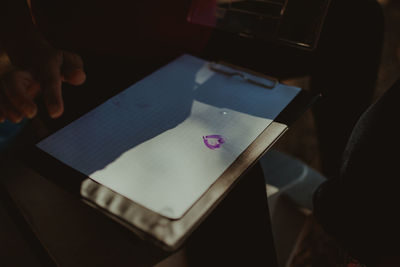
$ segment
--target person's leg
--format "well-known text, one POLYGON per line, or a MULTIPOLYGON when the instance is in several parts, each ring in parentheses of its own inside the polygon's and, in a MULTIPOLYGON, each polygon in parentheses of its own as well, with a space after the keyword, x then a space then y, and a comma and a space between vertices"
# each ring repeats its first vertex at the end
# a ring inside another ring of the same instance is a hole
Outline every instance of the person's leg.
POLYGON ((315 53, 314 69, 312 72, 311 89, 322 93, 322 97, 313 108, 320 145, 323 171, 326 176, 331 177, 339 173, 342 154, 353 127, 360 115, 371 103, 375 87, 381 55, 384 30, 383 14, 380 5, 374 0, 357 0, 353 1, 339 0, 333 0, 331 4, 318 47, 315 53))

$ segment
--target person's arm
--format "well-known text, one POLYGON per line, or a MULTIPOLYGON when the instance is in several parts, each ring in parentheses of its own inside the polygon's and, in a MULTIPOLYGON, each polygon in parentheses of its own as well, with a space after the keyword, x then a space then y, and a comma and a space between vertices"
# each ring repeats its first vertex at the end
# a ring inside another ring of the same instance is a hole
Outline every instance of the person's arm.
POLYGON ((42 95, 50 116, 54 118, 59 117, 63 112, 63 103, 61 89, 62 81, 67 82, 74 85, 78 85, 84 82, 85 78, 82 59, 76 54, 54 48, 42 35, 36 28, 32 21, 31 15, 26 1, 22 0, 0 0, 0 45, 7 54, 15 70, 1 79, 0 88, 0 119, 6 118, 16 122, 20 120, 24 117, 32 118, 36 113, 36 105, 32 96, 32 91, 37 91, 30 88, 38 88, 42 95), (16 69, 20 72, 15 73, 16 69))

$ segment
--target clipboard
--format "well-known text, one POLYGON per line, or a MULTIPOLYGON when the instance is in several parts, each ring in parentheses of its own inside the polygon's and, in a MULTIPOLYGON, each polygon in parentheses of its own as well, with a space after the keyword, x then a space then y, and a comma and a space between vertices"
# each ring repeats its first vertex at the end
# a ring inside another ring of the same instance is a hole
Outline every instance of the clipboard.
MULTIPOLYGON (((36 155, 33 165, 35 169, 39 169, 46 177, 53 176, 56 182, 72 192, 79 195, 86 203, 142 238, 156 244, 167 251, 172 251, 178 248, 190 234, 207 216, 229 192, 240 179, 243 174, 272 146, 287 129, 291 121, 311 104, 312 97, 303 91, 298 90, 298 92, 289 105, 283 108, 279 114, 257 137, 211 185, 180 218, 170 218, 146 207, 90 178, 45 152, 37 148, 33 148, 36 155), (55 176, 46 166, 50 161, 56 170, 63 170, 55 176)), ((263 90, 274 90, 280 82, 272 78, 226 64, 207 62, 202 60, 207 68, 218 75, 224 76, 237 82, 250 84, 259 87, 263 90)))

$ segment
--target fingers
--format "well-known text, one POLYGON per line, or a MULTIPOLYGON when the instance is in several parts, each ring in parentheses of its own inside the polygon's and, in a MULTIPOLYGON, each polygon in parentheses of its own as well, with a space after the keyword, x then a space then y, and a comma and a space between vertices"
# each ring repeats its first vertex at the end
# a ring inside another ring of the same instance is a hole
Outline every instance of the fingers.
POLYGON ((37 108, 33 98, 29 96, 28 92, 28 88, 30 88, 34 82, 34 80, 30 73, 25 71, 14 71, 9 74, 3 82, 3 91, 9 103, 8 105, 12 105, 14 110, 15 110, 20 114, 26 117, 31 118, 35 116, 37 112, 37 108))
POLYGON ((49 114, 52 118, 56 118, 62 115, 64 109, 63 105, 61 85, 62 87, 62 80, 73 85, 80 85, 85 81, 86 75, 83 69, 83 61, 79 55, 65 51, 57 51, 57 53, 48 59, 47 63, 40 73, 40 77, 41 87, 43 91, 43 95, 49 114))
POLYGON ((85 75, 84 68, 82 59, 79 55, 67 51, 63 51, 63 62, 62 69, 61 71, 65 82, 69 83, 72 85, 80 85, 85 82, 86 78, 86 73, 85 75))
POLYGON ((1 124, 5 119, 9 119, 11 121, 15 123, 19 123, 22 120, 23 116, 20 112, 18 112, 15 108, 7 99, 3 92, 0 92, 0 120, 1 124))
POLYGON ((20 122, 24 117, 33 118, 37 112, 37 108, 33 98, 37 95, 37 90, 35 87, 37 87, 37 82, 35 81, 30 73, 25 71, 16 70, 7 74, 1 79, 0 90, 0 122, 2 122, 6 119, 16 123, 20 122), (36 91, 36 92, 32 92, 34 88, 36 91))
POLYGON ((40 84, 36 81, 34 79, 33 83, 28 86, 26 90, 27 96, 31 99, 35 99, 40 92, 41 90, 40 84))
POLYGON ((5 119, 9 119, 14 122, 18 122, 24 117, 33 118, 37 112, 37 107, 34 100, 38 93, 41 92, 43 97, 44 102, 49 114, 53 118, 57 118, 63 114, 64 106, 62 96, 62 82, 64 81, 74 85, 80 85, 85 81, 86 75, 83 69, 83 61, 79 55, 69 52, 50 48, 42 52, 40 59, 29 68, 31 72, 17 70, 13 71, 7 75, 7 80, 3 79, 3 85, 0 85, 0 122, 5 119), (35 80, 31 74, 34 74, 35 80))
POLYGON ((43 98, 49 114, 51 118, 56 118, 62 115, 64 109, 63 105, 62 92, 61 90, 62 82, 60 70, 62 63, 62 53, 63 52, 59 51, 48 59, 46 64, 43 65, 39 73, 39 79, 41 84, 41 88, 43 93, 43 98))

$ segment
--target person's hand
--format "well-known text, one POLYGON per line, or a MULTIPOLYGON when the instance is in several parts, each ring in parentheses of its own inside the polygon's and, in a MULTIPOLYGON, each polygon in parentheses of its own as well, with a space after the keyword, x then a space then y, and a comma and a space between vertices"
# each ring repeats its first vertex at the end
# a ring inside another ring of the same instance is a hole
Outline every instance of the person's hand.
POLYGON ((33 118, 37 112, 37 107, 34 100, 40 89, 40 85, 35 81, 30 73, 26 71, 13 70, 3 75, 0 80, 0 123, 7 119, 16 123, 20 122, 24 117, 33 118))
POLYGON ((86 77, 83 67, 83 62, 80 56, 74 53, 69 52, 57 49, 48 44, 41 36, 38 35, 23 42, 16 40, 16 45, 8 48, 7 52, 13 65, 22 72, 15 71, 7 81, 3 82, 1 97, 5 107, 2 112, 6 118, 20 118, 16 116, 10 116, 10 114, 19 115, 30 118, 35 115, 36 106, 32 99, 28 100, 30 90, 41 93, 49 114, 52 118, 56 118, 62 115, 64 109, 62 95, 62 82, 66 82, 73 85, 80 85, 85 81, 86 77), (32 90, 32 86, 37 89, 32 90))

